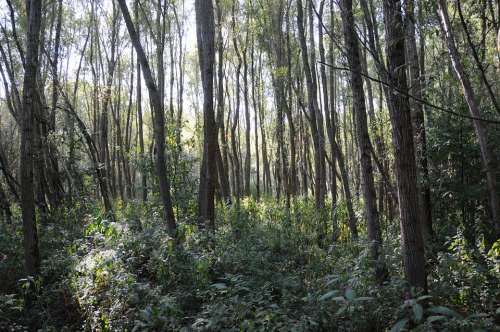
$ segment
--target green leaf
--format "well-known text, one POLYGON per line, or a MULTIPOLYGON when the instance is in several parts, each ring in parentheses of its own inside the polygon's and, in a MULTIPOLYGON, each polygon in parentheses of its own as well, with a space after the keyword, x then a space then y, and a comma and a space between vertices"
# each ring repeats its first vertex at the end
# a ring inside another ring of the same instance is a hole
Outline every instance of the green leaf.
POLYGON ((340 296, 338 297, 336 297, 332 298, 332 301, 339 302, 345 302, 346 300, 344 297, 340 296))
POLYGON ((225 289, 227 288, 226 284, 222 283, 214 283, 216 284, 211 284, 213 285, 209 286, 220 290, 225 289))
POLYGON ((485 318, 489 317, 489 315, 485 313, 475 313, 477 314, 473 314, 467 317, 467 319, 472 319, 485 318))
POLYGON ((359 297, 354 300, 356 301, 369 301, 375 299, 372 297, 359 297))
POLYGON ((347 307, 348 306, 342 306, 336 313, 337 316, 341 316, 346 311, 347 307))
POLYGON ((399 332, 403 330, 408 322, 408 320, 409 319, 405 318, 393 325, 390 331, 391 332, 399 332))
POLYGON ((433 315, 435 316, 430 316, 427 318, 427 322, 430 323, 436 322, 437 321, 446 319, 446 317, 444 316, 433 315))
POLYGON ((319 301, 324 301, 330 299, 338 294, 340 292, 337 290, 332 290, 324 294, 320 297, 319 296, 319 301))
POLYGON ((350 301, 354 300, 355 296, 355 295, 354 291, 350 288, 348 288, 345 293, 345 298, 349 301, 350 301))
POLYGON ((420 304, 417 303, 412 307, 413 311, 413 312, 416 322, 420 322, 423 316, 423 308, 420 304))
POLYGON ((421 301, 432 298, 432 296, 428 295, 424 295, 419 297, 418 296, 417 301, 421 301))
POLYGON ((459 319, 463 319, 463 317, 461 315, 454 311, 446 307, 442 306, 434 306, 436 307, 432 307, 428 310, 431 312, 452 317, 459 319))

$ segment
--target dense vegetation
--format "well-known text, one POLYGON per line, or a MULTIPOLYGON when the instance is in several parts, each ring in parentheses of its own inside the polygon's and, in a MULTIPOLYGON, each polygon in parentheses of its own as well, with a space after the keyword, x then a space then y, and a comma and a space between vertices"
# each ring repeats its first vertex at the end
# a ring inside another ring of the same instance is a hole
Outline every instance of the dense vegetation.
POLYGON ((0 331, 500 331, 500 106, 500 5, 489 0, 418 1, 380 0, 154 0, 0 0, 0 306, 0 331))

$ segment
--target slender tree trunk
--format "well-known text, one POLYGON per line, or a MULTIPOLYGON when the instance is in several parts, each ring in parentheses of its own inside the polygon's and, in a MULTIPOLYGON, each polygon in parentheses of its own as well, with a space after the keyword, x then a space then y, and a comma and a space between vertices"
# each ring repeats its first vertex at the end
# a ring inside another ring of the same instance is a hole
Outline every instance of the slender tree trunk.
POLYGON ((371 247, 372 257, 375 262, 376 277, 380 281, 384 279, 385 268, 380 260, 380 254, 382 243, 378 212, 376 205, 376 198, 371 155, 371 144, 369 136, 366 112, 365 98, 363 86, 362 70, 359 46, 356 32, 351 0, 342 0, 342 11, 343 31, 348 61, 350 69, 350 83, 353 96, 353 109, 356 125, 358 146, 360 159, 361 173, 363 188, 364 207, 367 223, 368 239, 371 243, 371 247))
MULTIPOLYGON (((63 194, 63 186, 60 179, 58 161, 56 157, 56 148, 52 142, 48 142, 47 152, 48 151, 47 158, 49 162, 48 174, 53 198, 51 204, 57 204, 61 201, 63 194)), ((53 74, 52 91, 52 107, 50 115, 49 124, 48 128, 50 133, 54 133, 56 128, 56 110, 58 98, 58 91, 57 86, 59 77, 57 71, 53 74)), ((54 50, 54 65, 57 69, 60 53, 61 27, 62 25, 62 0, 58 0, 58 2, 56 32, 54 50)))
MULTIPOLYGON (((393 107, 389 107, 392 126, 392 134, 395 153, 395 168, 399 199, 402 249, 403 255, 403 264, 406 278, 411 286, 427 289, 426 281, 424 247, 421 227, 419 218, 418 197, 418 192, 416 180, 416 167, 409 100, 404 94, 389 93, 393 107)), ((384 15, 387 43, 387 54, 389 74, 389 84, 400 91, 407 92, 407 84, 405 68, 405 38, 400 2, 389 0, 384 0, 384 15)))
MULTIPOLYGON (((484 123, 474 118, 473 122, 477 138, 479 143, 483 165, 485 169, 489 198, 490 211, 494 228, 490 239, 491 243, 500 238, 500 198, 497 186, 496 177, 496 162, 491 149, 488 145, 486 129, 484 127, 484 123)), ((442 0, 438 0, 438 15, 440 19, 440 26, 447 45, 450 58, 456 74, 462 86, 464 95, 471 115, 476 118, 480 118, 480 113, 479 108, 473 88, 463 65, 456 47, 454 37, 452 33, 446 2, 442 0)))
MULTIPOLYGON (((461 5, 461 0, 456 1, 459 16, 460 18, 461 24, 464 30, 466 37, 467 42, 471 50, 472 55, 478 69, 480 70, 481 78, 486 88, 489 97, 496 111, 500 114, 500 106, 495 96, 495 93, 486 75, 486 71, 482 63, 477 50, 472 40, 472 36, 471 35, 464 17, 461 5)), ((483 42, 484 40, 487 38, 483 38, 483 42)), ((482 45, 482 46, 484 50, 484 45, 482 45)))
POLYGON ((252 97, 252 105, 254 113, 254 131, 255 149, 256 171, 256 200, 259 201, 260 197, 260 160, 259 151, 258 120, 258 106, 256 96, 256 87, 258 84, 256 80, 257 78, 255 74, 255 42, 252 34, 251 45, 251 71, 252 91, 251 89, 252 97))
MULTIPOLYGON (((335 68, 331 67, 329 72, 330 88, 330 97, 329 112, 325 111, 327 133, 330 144, 330 153, 332 161, 331 170, 331 179, 330 188, 332 199, 332 238, 334 242, 337 240, 338 234, 337 207, 337 175, 336 165, 338 157, 335 151, 337 126, 336 121, 336 90, 337 89, 335 68)), ((330 37, 329 44, 329 60, 333 67, 335 63, 334 42, 330 37)), ((330 27, 333 28, 335 24, 335 17, 333 0, 330 0, 330 27)))
MULTIPOLYGON (((137 110, 138 124, 139 142, 139 146, 141 165, 141 174, 142 198, 143 202, 146 202, 148 193, 147 186, 147 171, 145 166, 146 158, 144 144, 143 120, 142 107, 142 92, 141 69, 141 64, 138 58, 137 63, 137 77, 136 98, 137 110)), ((136 0, 134 3, 135 18, 137 22, 137 37, 140 41, 140 25, 138 24, 139 20, 138 7, 139 7, 138 0, 136 0)))
POLYGON ((26 60, 25 73, 23 85, 22 110, 20 167, 21 183, 21 206, 23 223, 24 243, 25 265, 25 271, 27 275, 34 276, 38 275, 40 271, 40 256, 38 244, 38 235, 36 222, 33 169, 33 151, 35 118, 36 108, 39 107, 39 97, 37 91, 37 84, 36 80, 39 63, 39 53, 38 55, 40 36, 41 14, 42 0, 32 0, 27 2, 29 5, 27 9, 28 13, 28 19, 26 60))
POLYGON ((12 221, 12 214, 9 201, 1 183, 0 184, 0 209, 3 211, 5 223, 10 224, 12 221))
POLYGON ((133 101, 134 81, 134 73, 135 69, 134 62, 134 51, 132 48, 130 53, 131 63, 129 89, 128 94, 129 94, 127 110, 125 129, 125 145, 122 151, 122 156, 123 166, 125 177, 126 195, 127 199, 133 199, 133 184, 130 166, 130 154, 132 130, 132 105, 133 101))
POLYGON ((251 124, 249 105, 249 98, 248 75, 248 63, 247 58, 248 29, 247 31, 245 41, 245 46, 242 52, 243 64, 243 89, 244 95, 245 117, 245 150, 244 173, 244 188, 245 196, 250 196, 250 182, 251 160, 251 153, 250 136, 251 124))
MULTIPOLYGON (((412 112, 412 118, 415 141, 416 158, 420 175, 419 188, 419 200, 421 211, 421 221, 425 237, 431 239, 433 236, 431 199, 430 193, 428 168, 426 131, 424 119, 424 105, 416 102, 411 102, 412 112)), ((410 94, 422 100, 422 90, 418 55, 415 34, 414 0, 408 0, 406 3, 406 13, 405 24, 407 41, 406 44, 409 66, 410 94)), ((420 56, 425 56, 423 52, 420 56)))
POLYGON ((231 204, 231 192, 228 173, 227 147, 227 143, 224 122, 224 48, 222 32, 222 9, 220 6, 220 0, 215 0, 218 26, 217 35, 217 51, 218 55, 217 70, 217 112, 216 119, 217 129, 220 136, 222 147, 218 144, 217 161, 218 178, 222 196, 226 204, 231 204))
MULTIPOLYGON (((266 134, 264 117, 265 113, 264 103, 263 99, 262 92, 259 92, 259 105, 258 110, 259 122, 260 126, 262 154, 263 166, 263 172, 265 181, 265 190, 267 194, 271 194, 272 183, 269 160, 268 157, 267 139, 266 134)), ((259 91, 263 90, 262 89, 262 61, 260 58, 259 62, 260 62, 259 68, 260 68, 259 80, 260 84, 259 87, 259 91)))
POLYGON ((286 113, 288 122, 288 127, 290 150, 290 165, 289 188, 290 193, 293 197, 297 194, 298 178, 297 172, 296 149, 296 131, 293 116, 293 105, 292 86, 293 82, 292 75, 292 47, 290 37, 291 22, 290 21, 290 13, 291 5, 288 3, 286 14, 286 34, 287 56, 287 85, 288 101, 286 109, 286 113))
MULTIPOLYGON (((178 56, 178 68, 179 72, 178 77, 178 103, 177 107, 178 109, 176 122, 177 126, 176 135, 177 154, 180 154, 181 150, 181 133, 183 114, 184 83, 184 61, 185 57, 184 55, 183 36, 183 28, 180 22, 176 7, 172 5, 175 21, 177 26, 179 55, 178 56)), ((184 6, 184 0, 182 2, 182 6, 184 6)))
POLYGON ((213 5, 211 0, 196 0, 195 5, 196 12, 197 40, 200 69, 204 93, 204 101, 203 105, 204 115, 204 151, 203 160, 205 174, 201 174, 200 186, 199 215, 203 222, 207 222, 212 231, 215 229, 215 218, 214 195, 217 178, 216 157, 221 155, 218 148, 217 129, 215 118, 213 100, 213 84, 215 53, 214 42, 215 29, 213 5))
POLYGON ((235 181, 235 186, 234 184, 236 199, 238 213, 239 212, 239 208, 241 193, 240 159, 238 151, 238 140, 239 136, 237 131, 239 122, 240 94, 240 75, 242 63, 241 56, 238 47, 238 43, 236 35, 236 19, 235 14, 236 8, 236 1, 233 1, 232 8, 232 18, 233 40, 233 44, 237 57, 236 73, 235 78, 236 82, 235 93, 236 97, 235 108, 235 113, 233 117, 233 122, 231 128, 231 140, 233 160, 234 167, 233 168, 233 174, 235 181))
POLYGON ((157 150, 156 170, 159 178, 160 196, 162 200, 168 230, 171 236, 175 236, 176 230, 176 223, 173 211, 170 190, 170 183, 167 176, 165 154, 165 143, 164 114, 162 106, 161 96, 154 81, 146 55, 143 49, 129 13, 125 0, 118 0, 132 43, 137 52, 138 60, 141 64, 142 71, 149 93, 150 100, 154 115, 154 137, 157 150))
POLYGON ((308 104, 308 118, 310 125, 314 149, 315 171, 315 202, 317 208, 324 208, 324 199, 326 188, 326 182, 324 178, 325 171, 324 148, 323 149, 324 143, 321 132, 322 126, 318 127, 319 121, 319 115, 320 111, 318 105, 316 83, 314 75, 313 77, 314 67, 314 61, 312 60, 310 65, 308 50, 305 37, 302 0, 297 0, 297 19, 300 45, 303 63, 307 86, 308 104))

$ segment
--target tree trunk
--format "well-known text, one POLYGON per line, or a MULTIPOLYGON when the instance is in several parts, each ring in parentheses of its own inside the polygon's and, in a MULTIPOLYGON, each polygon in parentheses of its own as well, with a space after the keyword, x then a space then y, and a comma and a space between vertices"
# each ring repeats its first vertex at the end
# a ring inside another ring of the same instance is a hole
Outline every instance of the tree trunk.
POLYGON ((28 19, 26 61, 24 80, 23 85, 21 139, 20 165, 21 187, 21 205, 23 224, 24 241, 25 269, 26 274, 30 276, 35 276, 39 274, 40 270, 40 256, 38 244, 38 235, 36 222, 35 205, 33 169, 33 155, 35 115, 36 110, 39 106, 39 99, 36 80, 39 63, 39 49, 42 0, 32 0, 28 2, 28 19))
POLYGON ((322 128, 318 126, 319 122, 319 115, 320 111, 318 106, 317 95, 316 82, 313 75, 314 69, 314 60, 310 64, 304 29, 303 9, 302 0, 297 0, 297 19, 300 45, 303 63, 307 86, 308 104, 308 118, 310 125, 313 140, 315 171, 315 185, 314 190, 316 207, 319 209, 324 207, 324 202, 326 187, 326 182, 324 177, 325 171, 324 148, 324 143, 321 132, 322 128))
POLYGON ((204 167, 201 169, 206 173, 201 175, 200 183, 199 218, 208 223, 211 230, 215 230, 215 218, 214 197, 215 187, 217 179, 217 170, 216 155, 220 156, 217 137, 217 129, 215 118, 213 100, 213 77, 215 56, 214 41, 215 31, 213 5, 211 0, 196 0, 195 4, 196 12, 197 38, 198 51, 201 75, 204 93, 203 114, 204 112, 204 149, 203 160, 204 167))
POLYGON ((176 224, 175 217, 173 212, 169 180, 167 176, 165 154, 165 128, 164 114, 162 106, 161 96, 154 81, 149 64, 132 21, 125 0, 118 0, 132 43, 137 52, 138 60, 141 64, 142 71, 149 93, 150 100, 154 116, 154 137, 157 151, 156 170, 159 178, 160 196, 162 200, 164 212, 167 224, 168 230, 171 236, 175 236, 176 230, 176 224))
POLYGON ((0 209, 3 211, 5 223, 10 224, 12 221, 12 214, 9 201, 1 183, 0 184, 0 209))
MULTIPOLYGON (((336 121, 336 78, 335 69, 331 66, 329 74, 330 85, 329 112, 325 111, 327 133, 330 144, 330 153, 332 161, 330 190, 332 198, 332 240, 335 242, 338 236, 337 205, 337 187, 336 164, 338 156, 335 151, 337 126, 336 121)), ((334 42, 330 37, 329 48, 329 60, 333 67, 335 65, 334 42)), ((330 26, 334 28, 334 17, 335 17, 333 0, 330 0, 330 26)))
MULTIPOLYGON (((424 104, 411 101, 412 113, 412 118, 414 133, 416 158, 420 175, 419 188, 419 200, 421 211, 421 221, 425 237, 429 239, 433 238, 431 195, 430 197, 429 177, 427 155, 427 148, 426 131, 424 119, 424 104)), ((422 100, 422 89, 419 64, 415 34, 414 0, 408 0, 406 4, 406 16, 405 20, 406 36, 407 40, 406 44, 409 66, 410 94, 422 100)), ((425 56, 423 52, 420 56, 425 56)))
POLYGON ((250 127, 251 119, 250 121, 249 100, 248 73, 247 49, 248 39, 248 29, 247 31, 245 41, 245 46, 242 52, 243 64, 243 89, 244 95, 245 117, 245 150, 244 173, 244 188, 245 196, 250 196, 250 182, 251 160, 250 132, 251 128, 250 127))
MULTIPOLYGON (((48 142, 47 152, 48 151, 47 159, 49 163, 48 172, 49 181, 53 198, 51 204, 58 204, 63 197, 63 186, 60 178, 58 161, 56 155, 57 150, 53 143, 54 142, 48 142)), ((58 82, 58 72, 56 71, 53 76, 52 89, 52 107, 50 115, 49 124, 48 128, 50 133, 54 133, 56 128, 56 109, 58 98, 58 90, 57 86, 58 82)), ((60 54, 61 27, 62 25, 62 0, 58 0, 56 32, 54 50, 54 66, 58 69, 58 62, 60 54)))
POLYGON ((291 23, 290 20, 290 12, 291 6, 288 4, 286 14, 286 34, 287 56, 287 91, 288 101, 286 109, 286 113, 289 127, 288 127, 290 150, 290 164, 289 187, 290 195, 295 196, 297 192, 298 181, 296 155, 296 131, 293 116, 293 105, 292 86, 293 82, 292 77, 292 59, 293 55, 292 50, 292 44, 290 38, 291 23))
POLYGON ((236 5, 236 1, 233 1, 232 10, 232 20, 233 40, 233 44, 237 57, 236 73, 235 78, 236 82, 235 93, 236 97, 235 108, 235 113, 233 117, 233 122, 231 128, 231 140, 233 163, 233 175, 235 183, 234 187, 235 189, 235 193, 238 212, 240 203, 241 191, 240 160, 238 149, 238 140, 239 136, 237 131, 239 122, 240 94, 240 75, 242 63, 241 56, 238 47, 238 43, 236 35, 236 19, 235 15, 236 5))
MULTIPOLYGON (((392 134, 395 153, 395 170, 398 188, 403 262, 406 279, 412 287, 420 287, 426 289, 426 281, 424 248, 418 208, 418 192, 416 180, 416 168, 410 108, 408 97, 402 94, 389 93, 393 107, 389 107, 392 127, 392 134)), ((388 71, 390 85, 405 93, 407 92, 407 85, 405 67, 405 38, 400 3, 400 1, 384 0, 384 17, 386 30, 387 46, 388 71)))
POLYGON ((464 95, 471 115, 476 118, 473 122, 477 138, 479 143, 483 165, 485 169, 489 198, 490 211, 494 228, 490 239, 491 243, 500 238, 500 200, 496 180, 496 166, 494 156, 491 149, 488 145, 486 129, 484 127, 484 123, 476 119, 480 117, 480 113, 474 90, 468 77, 459 55, 451 29, 449 17, 447 9, 447 4, 442 0, 438 0, 438 15, 440 19, 440 26, 447 45, 451 61, 456 74, 462 86, 464 95))
POLYGON ((363 190, 364 206, 367 221, 368 239, 371 243, 371 249, 372 257, 375 262, 376 277, 379 281, 383 281, 385 268, 380 260, 380 254, 382 243, 378 212, 376 205, 376 199, 371 156, 371 144, 369 136, 366 113, 365 96, 364 94, 361 62, 359 46, 356 32, 351 0, 342 0, 342 7, 343 11, 342 15, 344 39, 350 71, 350 82, 353 98, 353 109, 357 130, 356 130, 360 161, 363 190))
POLYGON ((251 71, 252 91, 251 89, 252 95, 252 105, 254 113, 254 131, 255 149, 256 171, 256 200, 259 201, 260 197, 260 160, 259 151, 258 120, 258 106, 256 96, 256 87, 258 84, 256 80, 255 69, 255 54, 254 50, 255 46, 255 40, 252 34, 251 47, 251 71))
MULTIPOLYGON (((137 111, 138 121, 139 143, 140 158, 142 167, 141 168, 141 175, 142 197, 143 202, 147 201, 148 190, 147 189, 147 171, 145 165, 146 158, 144 144, 143 120, 142 111, 142 96, 141 65, 139 58, 137 61, 137 81, 136 94, 137 111)), ((139 7, 138 0, 134 1, 134 12, 138 27, 137 31, 138 39, 140 39, 139 31, 140 32, 138 8, 139 7)))

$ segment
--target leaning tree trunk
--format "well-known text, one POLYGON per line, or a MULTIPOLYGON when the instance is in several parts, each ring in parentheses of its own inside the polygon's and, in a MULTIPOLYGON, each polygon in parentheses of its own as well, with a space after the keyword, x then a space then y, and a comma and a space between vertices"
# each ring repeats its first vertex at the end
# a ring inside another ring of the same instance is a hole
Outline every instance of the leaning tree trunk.
POLYGON ((165 126, 164 113, 162 107, 162 103, 159 92, 154 81, 149 64, 137 33, 134 26, 126 4, 126 0, 118 0, 132 43, 137 52, 138 60, 141 64, 142 71, 149 93, 150 100, 154 116, 154 136, 157 152, 156 169, 159 180, 160 194, 162 201, 169 234, 175 237, 176 227, 175 216, 173 210, 170 189, 170 183, 167 175, 165 153, 165 126))
POLYGON ((474 117, 473 122, 481 152, 482 161, 485 168, 489 199, 490 211, 495 231, 490 239, 491 243, 500 238, 500 200, 496 180, 496 168, 494 156, 487 142, 487 134, 483 122, 479 121, 480 115, 479 108, 473 88, 460 58, 451 29, 449 18, 446 1, 438 0, 438 13, 440 20, 440 26, 443 34, 446 41, 451 61, 456 74, 459 79, 463 89, 464 94, 470 113, 474 117))

